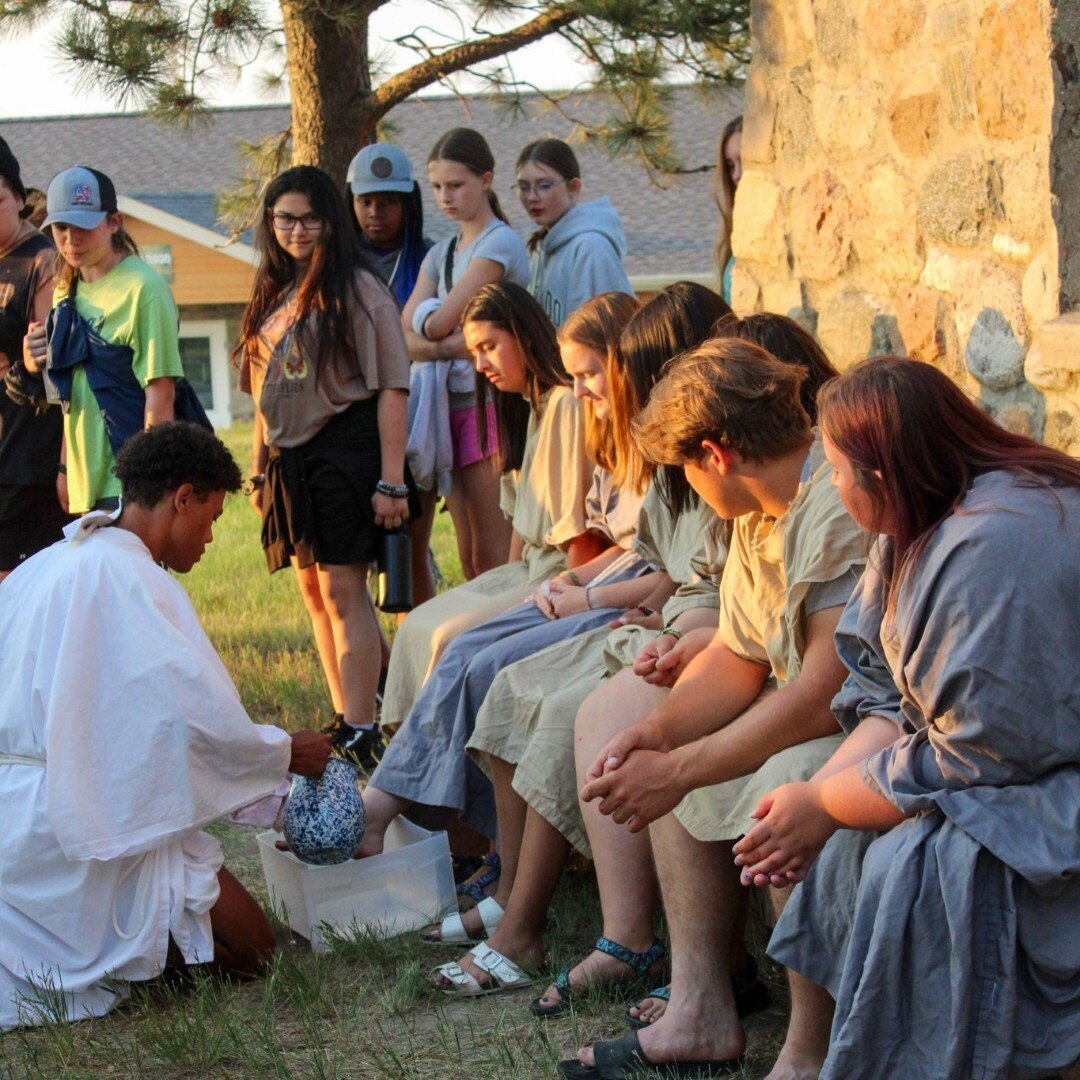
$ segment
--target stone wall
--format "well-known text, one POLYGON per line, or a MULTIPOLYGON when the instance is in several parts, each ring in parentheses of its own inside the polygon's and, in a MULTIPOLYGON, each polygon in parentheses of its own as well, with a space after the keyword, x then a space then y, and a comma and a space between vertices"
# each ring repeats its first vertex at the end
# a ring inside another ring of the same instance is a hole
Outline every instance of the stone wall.
POLYGON ((752 0, 753 61, 748 76, 742 154, 744 170, 735 204, 733 305, 740 313, 765 309, 793 315, 813 329, 840 367, 877 353, 903 353, 934 363, 955 378, 1008 426, 1080 453, 1080 319, 1059 317, 1080 302, 1080 0, 752 0))

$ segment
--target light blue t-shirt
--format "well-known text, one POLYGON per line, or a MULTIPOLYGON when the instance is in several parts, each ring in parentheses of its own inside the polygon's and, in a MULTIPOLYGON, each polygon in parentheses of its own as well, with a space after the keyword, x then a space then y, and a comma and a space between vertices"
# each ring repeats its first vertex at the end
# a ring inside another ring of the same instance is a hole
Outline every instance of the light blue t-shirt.
MULTIPOLYGON (((454 253, 453 280, 458 282, 473 258, 486 258, 503 266, 503 278, 523 287, 528 287, 530 276, 529 262, 525 242, 504 222, 496 217, 468 247, 457 246, 454 253)), ((450 291, 454 282, 447 283, 444 276, 447 250, 450 242, 448 238, 437 242, 428 252, 422 265, 422 270, 437 282, 437 296, 443 299, 450 291)))

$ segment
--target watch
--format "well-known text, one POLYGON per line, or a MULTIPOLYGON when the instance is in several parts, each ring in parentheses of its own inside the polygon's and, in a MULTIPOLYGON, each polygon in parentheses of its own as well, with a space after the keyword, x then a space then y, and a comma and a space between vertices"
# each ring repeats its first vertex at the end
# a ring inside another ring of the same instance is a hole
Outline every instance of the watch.
POLYGON ((251 476, 245 480, 242 486, 242 493, 246 496, 250 496, 264 485, 266 477, 262 472, 251 476))

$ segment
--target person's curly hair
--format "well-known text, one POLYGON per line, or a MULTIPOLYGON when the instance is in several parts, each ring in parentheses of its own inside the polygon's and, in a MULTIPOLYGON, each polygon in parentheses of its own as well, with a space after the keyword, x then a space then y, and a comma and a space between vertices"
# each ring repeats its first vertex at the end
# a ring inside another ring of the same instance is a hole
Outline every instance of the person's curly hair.
POLYGON ((237 492, 241 485, 241 473, 229 451, 216 435, 201 425, 182 420, 158 424, 133 436, 120 450, 115 471, 121 483, 123 502, 150 509, 185 483, 190 483, 200 499, 216 491, 237 492))

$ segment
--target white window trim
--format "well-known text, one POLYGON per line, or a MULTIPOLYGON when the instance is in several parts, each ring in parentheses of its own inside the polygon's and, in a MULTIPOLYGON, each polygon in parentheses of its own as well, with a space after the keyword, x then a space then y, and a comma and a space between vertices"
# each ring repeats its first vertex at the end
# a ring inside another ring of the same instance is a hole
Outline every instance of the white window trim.
POLYGON ((207 411, 209 419, 215 428, 223 429, 232 426, 230 399, 229 352, 227 344, 227 329, 225 319, 192 320, 180 319, 179 334, 180 338, 208 338, 210 345, 211 380, 215 408, 207 411))

